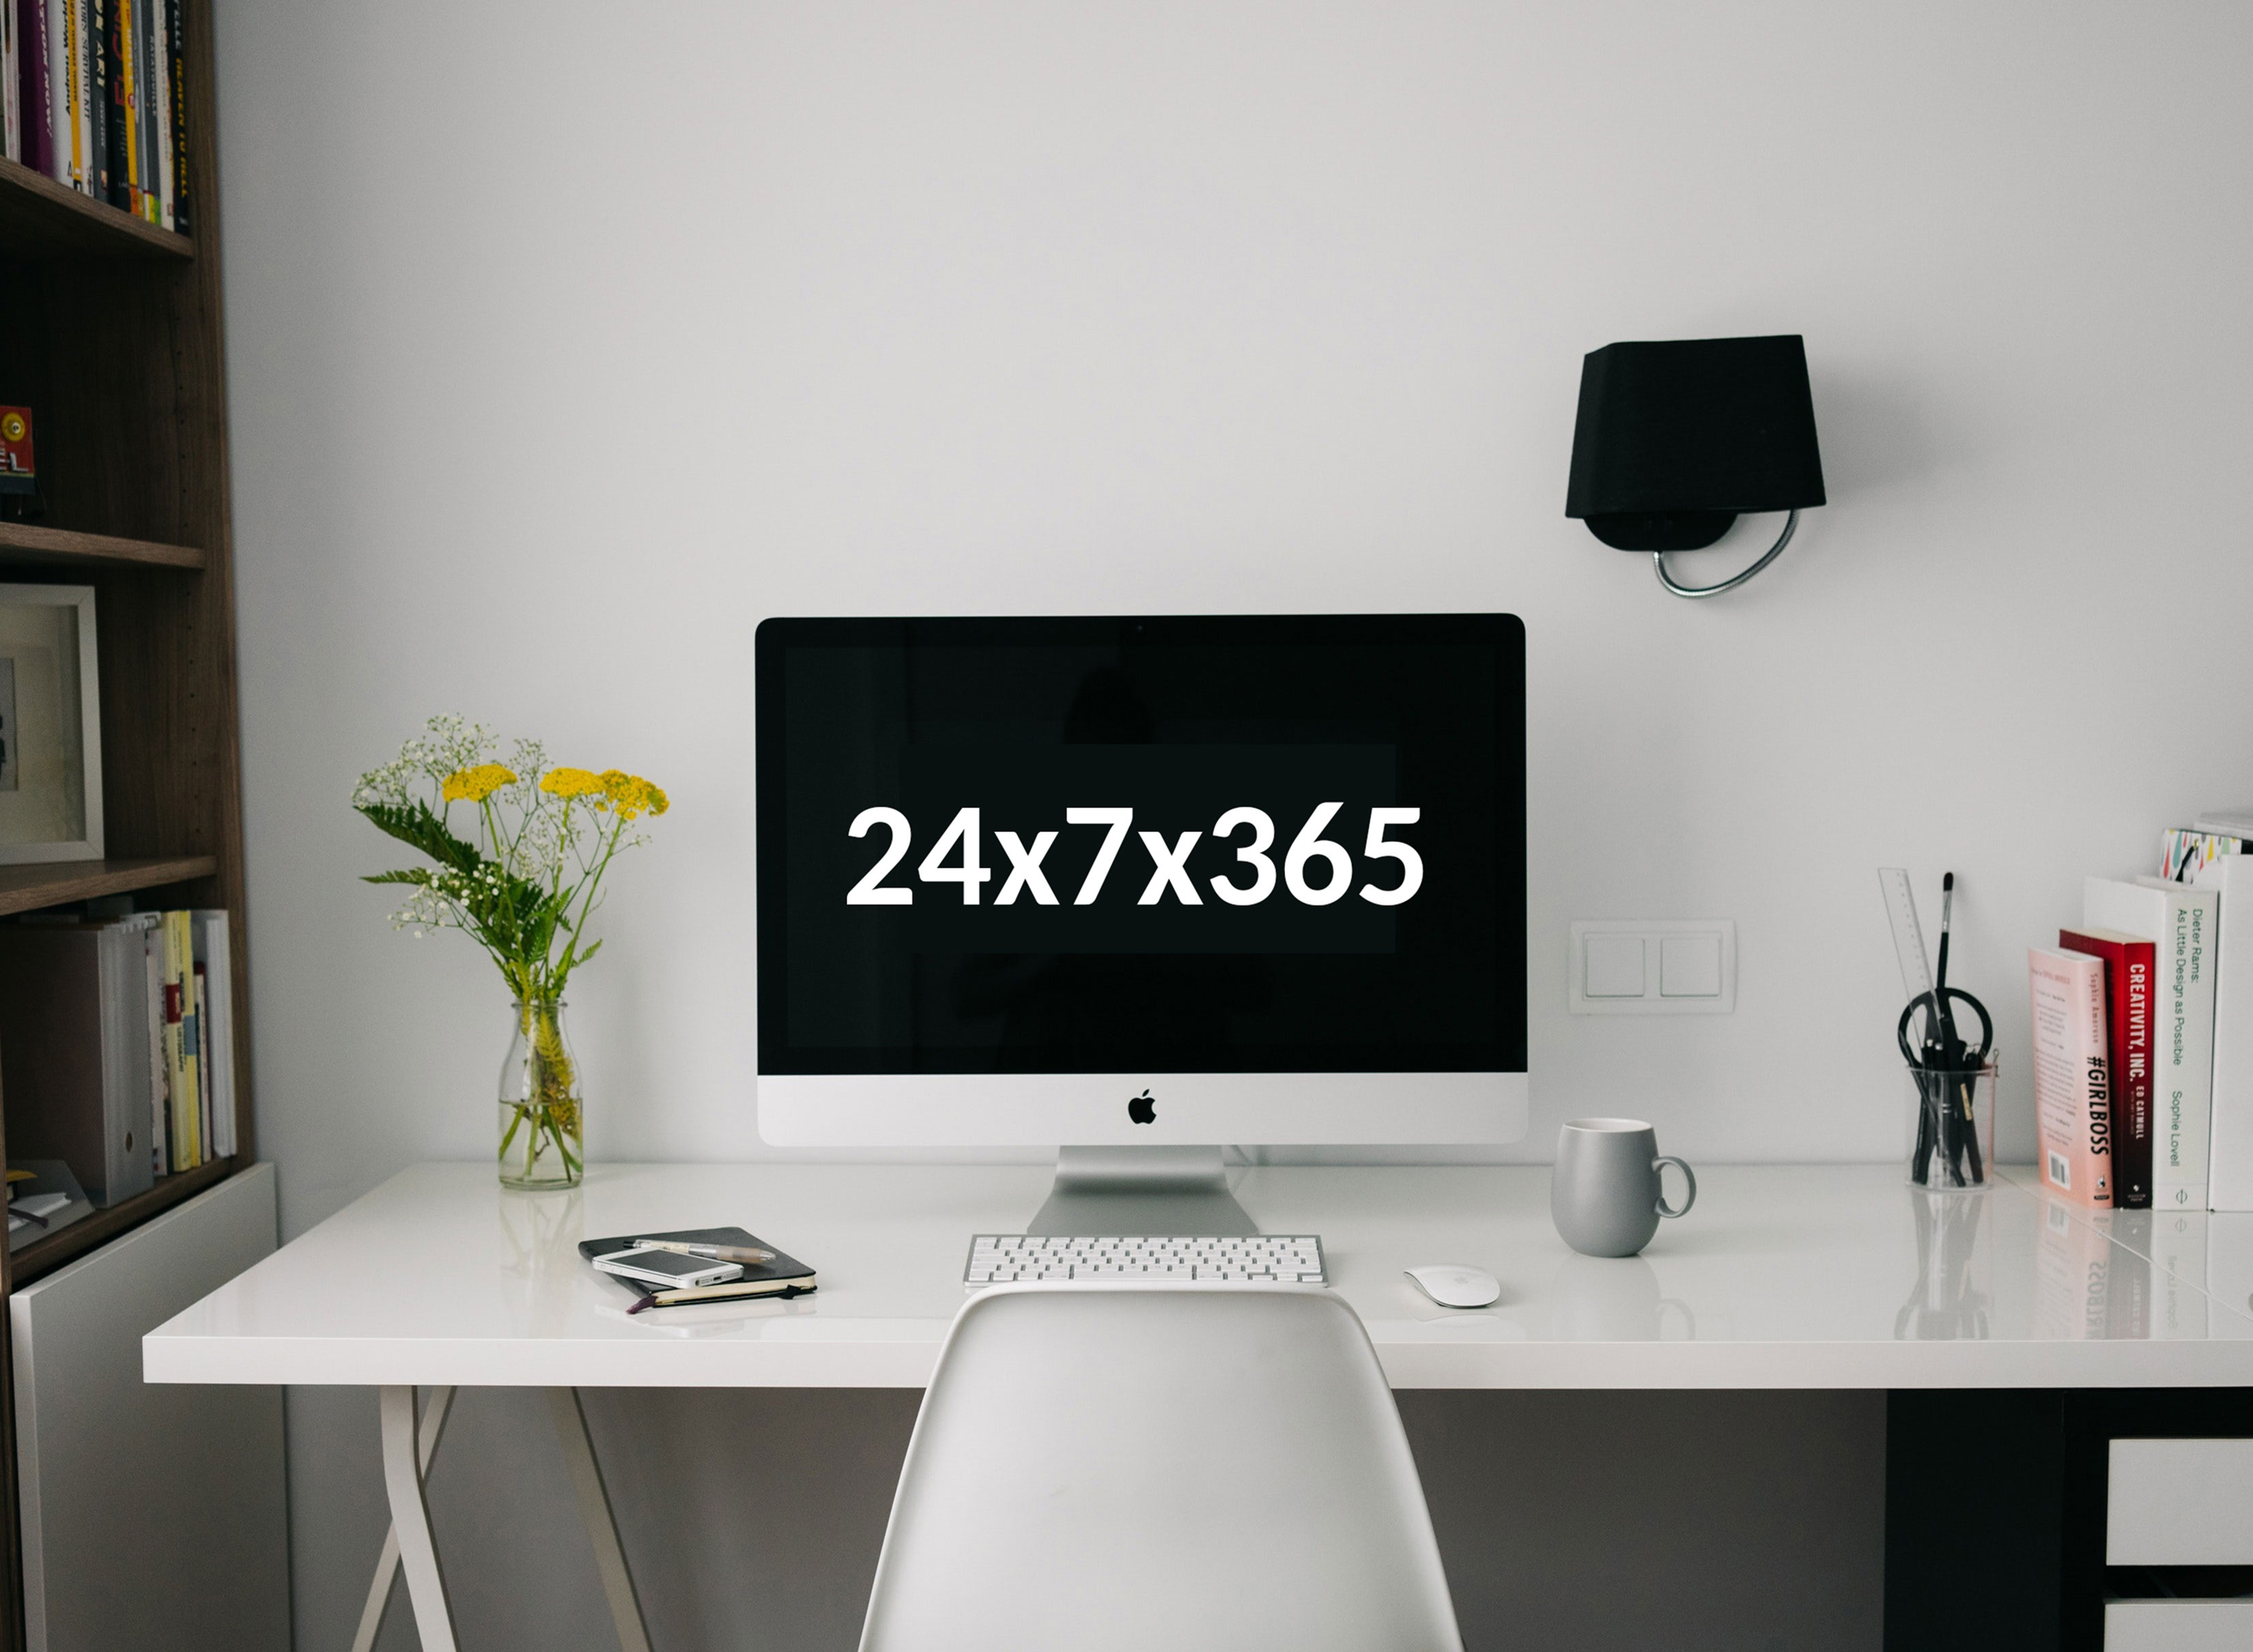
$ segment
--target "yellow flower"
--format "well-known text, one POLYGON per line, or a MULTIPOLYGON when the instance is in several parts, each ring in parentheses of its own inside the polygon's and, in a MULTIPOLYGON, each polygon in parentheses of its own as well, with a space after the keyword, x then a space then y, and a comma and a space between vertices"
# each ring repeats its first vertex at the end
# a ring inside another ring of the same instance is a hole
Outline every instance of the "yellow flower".
POLYGON ((519 776, 499 763, 487 763, 458 770, 446 777, 442 783, 442 798, 448 802, 459 800, 479 804, 501 786, 516 782, 519 776))
POLYGON ((540 781, 540 790, 565 799, 600 792, 604 790, 603 780, 591 771, 583 769, 565 767, 550 770, 540 781))
POLYGON ((645 812, 659 816, 669 809, 669 799, 664 791, 645 778, 615 769, 604 771, 600 777, 607 803, 623 820, 631 821, 645 812))

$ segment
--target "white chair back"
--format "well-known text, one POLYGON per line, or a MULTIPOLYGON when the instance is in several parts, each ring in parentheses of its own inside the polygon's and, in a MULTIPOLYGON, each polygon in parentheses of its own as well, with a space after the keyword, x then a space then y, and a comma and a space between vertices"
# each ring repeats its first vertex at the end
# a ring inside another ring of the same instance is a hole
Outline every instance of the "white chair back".
POLYGON ((1460 1638, 1423 1495, 1392 1395, 1359 1319, 1340 1297, 1293 1287, 1001 1286, 973 1299, 958 1316, 924 1402, 903 1472, 863 1631, 862 1652, 1461 1652, 1460 1638))

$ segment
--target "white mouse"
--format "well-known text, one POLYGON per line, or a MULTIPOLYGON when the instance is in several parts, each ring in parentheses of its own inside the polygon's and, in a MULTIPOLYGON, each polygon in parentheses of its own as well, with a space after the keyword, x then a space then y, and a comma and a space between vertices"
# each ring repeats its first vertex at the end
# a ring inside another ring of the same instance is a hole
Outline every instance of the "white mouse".
POLYGON ((1433 1301, 1440 1305, 1457 1308, 1481 1308, 1497 1300, 1502 1292, 1498 1280, 1482 1270, 1461 1265, 1435 1265, 1403 1270, 1433 1301))

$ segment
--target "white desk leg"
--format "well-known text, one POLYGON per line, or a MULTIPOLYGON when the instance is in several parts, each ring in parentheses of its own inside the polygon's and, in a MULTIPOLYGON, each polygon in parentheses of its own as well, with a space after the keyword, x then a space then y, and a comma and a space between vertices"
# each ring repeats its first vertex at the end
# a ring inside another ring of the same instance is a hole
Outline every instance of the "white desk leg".
POLYGON ((613 1515, 585 1424, 580 1397, 575 1388, 563 1387, 546 1390, 553 1419, 610 1606, 622 1652, 651 1652, 637 1596, 615 1527, 613 1515))
POLYGON ((450 1607, 429 1519, 417 1448, 415 1387, 382 1386, 380 1399, 385 1478, 401 1564, 404 1570, 422 1652, 457 1652, 450 1607))
MULTIPOLYGON (((391 1598, 392 1588, 398 1569, 400 1553, 396 1525, 388 1526, 352 1652, 371 1652, 391 1598)), ((456 1391, 451 1386, 435 1387, 419 1427, 417 1451, 419 1469, 426 1478, 456 1391)))

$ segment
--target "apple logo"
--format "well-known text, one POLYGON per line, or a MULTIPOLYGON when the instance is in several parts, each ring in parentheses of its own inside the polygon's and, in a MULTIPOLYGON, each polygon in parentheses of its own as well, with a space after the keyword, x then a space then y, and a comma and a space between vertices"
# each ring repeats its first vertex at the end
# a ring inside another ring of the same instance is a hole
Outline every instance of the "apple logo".
POLYGON ((1146 1125, 1154 1121, 1154 1103, 1147 1088, 1140 1096, 1130 1099, 1127 1105, 1127 1113, 1131 1122, 1140 1125, 1146 1125))

